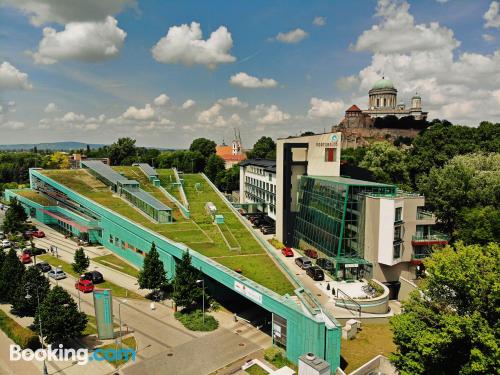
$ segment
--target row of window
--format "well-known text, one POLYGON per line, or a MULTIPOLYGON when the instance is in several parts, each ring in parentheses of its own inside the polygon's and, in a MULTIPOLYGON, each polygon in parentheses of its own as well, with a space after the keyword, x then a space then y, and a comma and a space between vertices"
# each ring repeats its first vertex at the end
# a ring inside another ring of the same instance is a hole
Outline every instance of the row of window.
POLYGON ((113 245, 120 247, 125 250, 126 249, 132 250, 133 251, 139 254, 144 257, 146 253, 142 250, 133 246, 125 241, 121 240, 117 237, 114 237, 111 233, 109 236, 109 242, 113 245))
POLYGON ((264 189, 271 192, 272 193, 276 193, 276 185, 266 182, 246 176, 245 183, 250 184, 262 189, 264 189))
POLYGON ((272 175, 274 174, 266 172, 265 169, 258 167, 254 166, 250 166, 246 168, 248 172, 260 175, 265 176, 266 174, 267 173, 269 181, 273 180, 272 179, 272 175))

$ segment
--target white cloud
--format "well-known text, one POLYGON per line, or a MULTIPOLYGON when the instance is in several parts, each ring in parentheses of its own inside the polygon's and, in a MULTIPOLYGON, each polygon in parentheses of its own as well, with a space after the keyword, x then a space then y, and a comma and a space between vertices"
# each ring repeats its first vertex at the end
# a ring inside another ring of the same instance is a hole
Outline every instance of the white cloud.
POLYGON ((77 114, 73 112, 68 112, 61 118, 62 122, 72 123, 76 122, 80 122, 85 120, 85 116, 82 114, 77 114))
POLYGON ((409 12, 409 4, 405 1, 400 3, 390 0, 379 0, 377 8, 376 16, 382 18, 382 22, 363 32, 359 37, 355 45, 350 47, 357 51, 371 51, 377 53, 399 53, 409 51, 427 51, 438 50, 458 47, 460 44, 454 37, 453 30, 441 26, 436 22, 432 22, 428 25, 424 24, 415 24, 414 18, 409 12))
POLYGON ((39 44, 38 51, 32 53, 36 63, 41 64, 52 64, 60 60, 78 60, 94 62, 105 60, 117 56, 123 44, 127 33, 117 26, 117 20, 109 15, 103 22, 72 22, 65 25, 65 29, 59 32, 50 26, 43 29, 43 38, 39 44))
POLYGON ((240 101, 238 97, 228 97, 230 98, 220 99, 217 102, 223 105, 233 107, 245 108, 248 107, 248 104, 244 102, 240 101))
POLYGON ((325 26, 326 24, 326 17, 320 16, 316 16, 313 21, 313 24, 317 26, 325 26))
POLYGON ((486 21, 484 27, 489 28, 500 28, 500 13, 499 15, 500 7, 500 3, 497 1, 492 1, 489 8, 485 14, 483 16, 484 20, 486 21))
POLYGON ((359 79, 356 75, 352 75, 350 76, 342 77, 338 79, 335 83, 336 87, 342 91, 346 91, 350 90, 357 85, 359 85, 359 79))
POLYGON ((448 2, 450 0, 435 0, 438 2, 443 4, 448 2))
MULTIPOLYGON (((463 51, 457 52, 458 41, 451 37, 446 44, 441 36, 445 34, 442 28, 415 24, 407 3, 385 0, 379 0, 377 15, 383 14, 380 23, 362 34, 359 40, 372 29, 387 30, 389 24, 397 23, 399 19, 411 20, 411 23, 400 23, 400 28, 392 28, 394 34, 418 35, 424 29, 435 34, 435 40, 443 43, 430 43, 427 49, 416 49, 414 44, 400 45, 395 53, 382 45, 396 41, 384 33, 374 33, 381 39, 373 40, 373 44, 382 46, 380 51, 374 50, 370 64, 358 73, 359 88, 355 95, 358 106, 367 101, 367 93, 374 83, 384 75, 392 81, 398 90, 398 100, 406 100, 407 105, 411 96, 417 91, 422 98, 424 110, 429 111, 429 118, 445 118, 456 123, 476 125, 483 120, 494 120, 500 117, 500 107, 496 101, 493 92, 500 87, 500 49, 488 55, 463 51)), ((454 33, 450 30, 446 29, 449 36, 454 33)))
POLYGON ((279 84, 276 80, 269 78, 264 78, 260 79, 256 77, 251 76, 244 72, 240 72, 230 77, 230 83, 235 86, 246 88, 271 88, 275 87, 279 84))
POLYGON ((303 30, 299 28, 298 28, 285 33, 279 32, 274 39, 273 37, 272 40, 276 40, 280 42, 290 44, 297 43, 301 41, 308 36, 308 33, 303 30))
POLYGON ((192 100, 193 99, 189 99, 185 101, 182 105, 182 109, 184 109, 185 110, 190 108, 194 106, 195 104, 196 106, 196 101, 192 100))
POLYGON ((308 111, 308 117, 313 118, 338 118, 345 112, 346 106, 343 101, 329 101, 313 97, 310 100, 311 107, 308 111))
POLYGON ((287 122, 291 117, 291 115, 287 113, 280 110, 277 106, 273 104, 269 106, 263 105, 265 104, 261 104, 256 106, 252 113, 253 115, 258 117, 257 122, 264 125, 268 125, 281 124, 287 122))
POLYGON ((488 34, 484 33, 486 34, 482 34, 483 41, 484 40, 488 42, 492 42, 496 40, 496 37, 494 35, 488 34))
POLYGON ((83 114, 78 114, 74 112, 68 112, 61 117, 49 118, 42 118, 39 122, 39 128, 44 130, 48 129, 60 131, 71 130, 81 130, 86 131, 91 130, 95 130, 99 129, 101 125, 105 123, 106 117, 104 114, 94 117, 87 117, 83 114))
POLYGON ((45 107, 44 112, 47 113, 53 113, 57 111, 58 109, 55 103, 51 102, 45 107))
POLYGON ((0 89, 21 89, 28 90, 32 89, 31 83, 29 83, 27 74, 20 71, 8 62, 4 61, 0 66, 0 89))
POLYGON ((149 120, 153 119, 155 115, 155 111, 150 104, 146 104, 144 108, 136 108, 135 106, 131 106, 124 112, 122 116, 126 119, 141 120, 149 120))
POLYGON ((17 130, 22 129, 26 127, 24 123, 19 121, 7 121, 7 122, 0 124, 0 128, 8 129, 13 130, 17 130))
POLYGON ((209 38, 205 40, 202 39, 203 35, 199 23, 193 21, 191 25, 183 24, 180 26, 173 26, 169 28, 167 35, 160 39, 151 51, 155 60, 162 63, 179 63, 190 66, 196 64, 204 65, 211 69, 222 63, 230 63, 236 61, 236 58, 229 53, 233 45, 231 34, 226 27, 221 26, 211 34, 209 38))
POLYGON ((160 95, 154 99, 154 104, 157 106, 163 106, 167 104, 170 100, 170 97, 165 94, 162 94, 160 95))
POLYGON ((197 120, 201 123, 206 124, 210 124, 218 127, 225 126, 227 123, 223 117, 220 113, 222 109, 222 105, 220 103, 216 103, 209 108, 199 113, 197 120))
POLYGON ((492 92, 492 94, 494 98, 496 101, 497 105, 499 105, 500 107, 500 89, 498 90, 496 90, 492 92))
POLYGON ((118 13, 128 7, 136 7, 136 0, 87 0, 83 1, 77 0, 2 0, 4 4, 18 9, 29 17, 32 24, 36 26, 53 22, 61 24, 77 21, 77 22, 90 21, 102 21, 106 16, 118 13))

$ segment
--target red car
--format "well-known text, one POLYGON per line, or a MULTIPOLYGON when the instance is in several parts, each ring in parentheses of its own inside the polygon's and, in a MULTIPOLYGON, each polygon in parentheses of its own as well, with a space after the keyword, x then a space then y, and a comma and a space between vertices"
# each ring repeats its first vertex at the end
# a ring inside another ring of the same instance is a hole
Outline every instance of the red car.
POLYGON ((19 257, 21 261, 23 264, 27 264, 32 262, 32 259, 29 253, 27 253, 23 252, 19 257))
POLYGON ((93 292, 94 288, 94 286, 91 280, 80 278, 80 280, 79 281, 75 283, 75 288, 85 293, 89 292, 93 292))
POLYGON ((308 257, 313 259, 317 259, 318 258, 318 254, 316 250, 308 249, 304 251, 304 254, 308 257))
POLYGON ((286 257, 293 257, 294 255, 292 248, 288 247, 285 247, 281 249, 282 254, 286 257))
POLYGON ((41 230, 35 230, 37 231, 33 231, 31 235, 34 237, 38 238, 42 238, 45 237, 45 233, 41 230))

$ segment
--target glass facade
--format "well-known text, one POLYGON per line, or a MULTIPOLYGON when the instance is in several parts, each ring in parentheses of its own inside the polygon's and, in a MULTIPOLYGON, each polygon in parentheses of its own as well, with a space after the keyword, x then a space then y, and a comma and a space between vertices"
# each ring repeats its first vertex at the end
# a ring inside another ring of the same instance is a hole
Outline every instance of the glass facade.
POLYGON ((371 195, 396 196, 396 186, 368 182, 341 177, 324 177, 302 176, 298 188, 298 212, 295 220, 294 235, 294 245, 303 248, 314 248, 325 256, 333 259, 336 264, 362 263, 364 254, 364 195, 371 195))

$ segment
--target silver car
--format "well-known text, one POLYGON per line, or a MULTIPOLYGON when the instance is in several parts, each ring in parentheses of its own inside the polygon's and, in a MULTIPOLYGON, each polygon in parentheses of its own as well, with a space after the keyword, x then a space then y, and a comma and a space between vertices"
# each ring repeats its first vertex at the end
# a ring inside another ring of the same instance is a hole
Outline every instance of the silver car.
POLYGON ((5 248, 3 249, 11 247, 11 245, 12 245, 10 241, 6 239, 5 238, 2 242, 2 248, 5 248))
POLYGON ((48 276, 56 280, 58 280, 63 279, 67 277, 65 273, 62 269, 58 268, 54 268, 48 272, 48 276))

